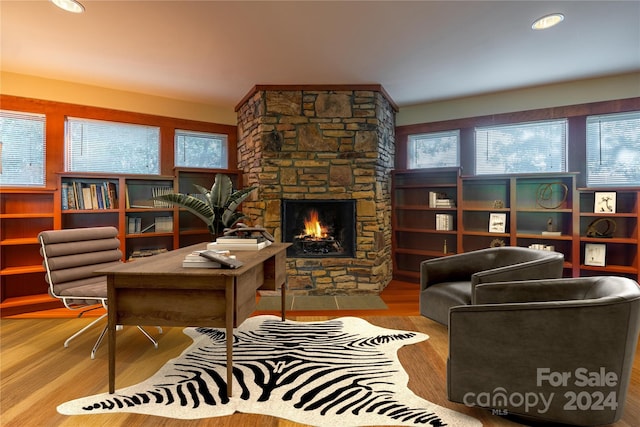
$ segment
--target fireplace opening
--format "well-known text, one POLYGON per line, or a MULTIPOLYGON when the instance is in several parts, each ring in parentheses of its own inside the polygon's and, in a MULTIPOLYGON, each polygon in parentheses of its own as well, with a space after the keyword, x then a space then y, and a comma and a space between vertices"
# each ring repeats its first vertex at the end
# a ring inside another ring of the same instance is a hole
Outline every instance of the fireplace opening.
POLYGON ((287 250, 287 256, 294 257, 355 257, 355 200, 351 199, 345 200, 299 200, 283 199, 282 204, 282 226, 284 241, 293 243, 287 250))

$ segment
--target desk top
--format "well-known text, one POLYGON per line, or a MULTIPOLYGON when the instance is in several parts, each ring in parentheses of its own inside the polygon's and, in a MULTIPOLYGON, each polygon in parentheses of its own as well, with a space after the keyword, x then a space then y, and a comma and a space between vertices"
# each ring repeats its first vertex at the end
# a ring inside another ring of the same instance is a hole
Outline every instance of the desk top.
POLYGON ((215 268, 185 268, 181 266, 185 256, 193 251, 206 249, 207 242, 201 243, 133 261, 95 271, 99 274, 121 274, 134 275, 157 276, 176 274, 183 276, 239 276, 248 270, 280 252, 284 252, 291 243, 273 243, 265 248, 255 251, 231 251, 244 265, 238 269, 215 268))

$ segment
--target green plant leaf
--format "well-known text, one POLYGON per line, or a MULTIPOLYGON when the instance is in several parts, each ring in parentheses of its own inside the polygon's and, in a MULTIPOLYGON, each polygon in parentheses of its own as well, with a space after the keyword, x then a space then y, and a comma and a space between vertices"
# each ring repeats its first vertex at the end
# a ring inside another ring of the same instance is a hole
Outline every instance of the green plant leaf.
POLYGON ((235 211, 240 204, 249 196, 251 192, 258 187, 253 186, 244 189, 238 190, 232 194, 230 196, 226 206, 225 205, 226 209, 231 211, 235 211))
POLYGON ((216 174, 214 182, 210 192, 211 199, 211 203, 213 207, 225 207, 233 191, 233 187, 231 179, 227 175, 221 174, 216 174))
POLYGON ((223 224, 225 228, 230 228, 232 227, 238 222, 242 219, 246 217, 242 212, 235 212, 228 210, 222 215, 222 224, 223 224))
POLYGON ((193 196, 180 193, 170 193, 154 197, 154 199, 164 201, 184 208, 197 216, 207 224, 210 223, 213 216, 213 212, 209 205, 201 200, 193 196))

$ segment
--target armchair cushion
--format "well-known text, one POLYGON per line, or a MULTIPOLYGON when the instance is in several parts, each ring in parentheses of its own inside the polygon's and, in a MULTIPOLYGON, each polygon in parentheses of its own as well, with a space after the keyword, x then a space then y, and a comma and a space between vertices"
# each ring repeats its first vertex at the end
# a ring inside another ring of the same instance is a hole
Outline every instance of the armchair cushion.
POLYGON ((481 283, 514 281, 534 279, 555 278, 561 277, 563 268, 564 258, 562 254, 556 252, 544 251, 520 247, 501 247, 478 250, 424 261, 421 264, 420 279, 420 310, 421 314, 447 326, 449 309, 460 304, 475 304, 475 288, 481 283))

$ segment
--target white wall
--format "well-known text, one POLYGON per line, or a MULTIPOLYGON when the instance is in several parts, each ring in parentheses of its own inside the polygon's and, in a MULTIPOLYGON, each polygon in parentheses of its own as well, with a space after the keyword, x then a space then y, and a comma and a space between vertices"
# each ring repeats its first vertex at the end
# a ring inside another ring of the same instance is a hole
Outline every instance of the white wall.
MULTIPOLYGON (((640 72, 623 75, 577 81, 456 99, 403 107, 397 112, 396 122, 397 126, 536 109, 636 97, 640 97, 640 72)), ((237 125, 237 115, 232 107, 219 107, 144 94, 116 90, 5 72, 0 74, 0 93, 10 95, 128 111, 170 117, 233 125, 237 125)))
POLYGON ((395 121, 398 126, 496 114, 537 109, 620 99, 640 97, 640 72, 623 75, 555 84, 518 90, 488 94, 484 95, 430 103, 400 108, 395 121))
POLYGON ((47 79, 19 74, 3 72, 0 75, 0 93, 7 95, 61 102, 162 116, 222 124, 237 125, 237 117, 233 107, 225 108, 144 94, 110 89, 95 86, 83 85, 63 81, 47 79))

